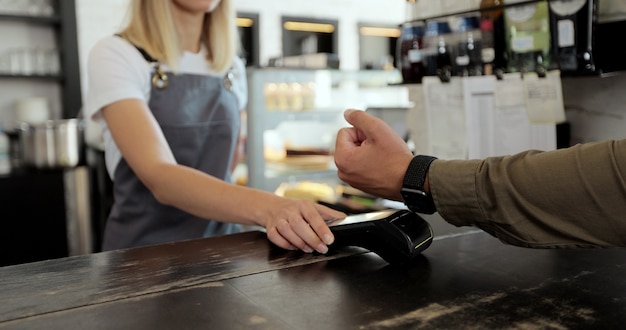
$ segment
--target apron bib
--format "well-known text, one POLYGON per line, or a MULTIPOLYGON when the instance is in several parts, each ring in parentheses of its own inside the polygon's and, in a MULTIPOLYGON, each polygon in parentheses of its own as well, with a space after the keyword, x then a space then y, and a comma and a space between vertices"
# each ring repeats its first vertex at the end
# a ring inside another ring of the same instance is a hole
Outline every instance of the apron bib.
MULTIPOLYGON (((225 77, 168 73, 165 86, 153 83, 148 106, 159 124, 176 159, 179 164, 194 168, 220 179, 229 180, 231 162, 235 149, 239 131, 240 121, 238 102, 235 95, 230 90, 230 74, 225 77)), ((103 250, 108 250, 163 243, 167 242, 234 233, 242 230, 239 225, 202 219, 173 207, 159 203, 122 158, 115 171, 113 182, 114 203, 107 222, 103 242, 103 250)), ((149 62, 155 63, 148 55, 141 52, 149 62)), ((156 74, 164 75, 156 65, 156 74)))

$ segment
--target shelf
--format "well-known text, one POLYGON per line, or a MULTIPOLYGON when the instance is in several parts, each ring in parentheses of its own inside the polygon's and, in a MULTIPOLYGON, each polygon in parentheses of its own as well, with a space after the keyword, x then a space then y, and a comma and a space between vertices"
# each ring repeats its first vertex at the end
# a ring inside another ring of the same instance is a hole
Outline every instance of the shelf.
POLYGON ((279 123, 285 121, 322 121, 326 122, 331 121, 341 116, 345 109, 340 109, 338 108, 331 111, 265 111, 263 114, 263 122, 265 122, 264 129, 272 129, 279 123))
POLYGON ((521 6, 551 0, 526 0, 518 2, 486 7, 473 9, 469 10, 459 11, 438 15, 406 21, 403 23, 408 23, 426 21, 445 18, 457 16, 462 16, 479 12, 485 11, 489 11, 499 9, 503 9, 513 7, 521 6))
MULTIPOLYGON (((1 7, 0 20, 15 26, 4 25, 5 29, 19 28, 21 32, 25 28, 27 33, 42 33, 44 29, 46 33, 53 32, 55 48, 58 49, 58 65, 61 71, 57 74, 31 75, 13 75, 6 68, 0 75, 0 81, 57 82, 60 86, 60 104, 60 118, 75 118, 82 107, 82 102, 79 63, 79 55, 76 20, 76 6, 75 1, 55 0, 49 0, 47 3, 52 7, 42 9, 40 15, 33 15, 23 10, 19 12, 12 11, 7 6, 1 7), (52 16, 42 15, 51 9, 52 16), (33 26, 35 31, 30 31, 33 26)), ((33 40, 23 40, 33 46, 38 46, 33 40)), ((15 1, 11 2, 28 2, 25 0, 15 1)))
POLYGON ((333 185, 338 184, 337 171, 334 169, 327 169, 329 170, 307 171, 303 171, 295 173, 278 173, 270 170, 266 170, 265 176, 262 189, 274 192, 282 183, 289 182, 313 181, 320 183, 327 183, 333 185))
POLYGON ((298 180, 304 180, 313 178, 326 177, 336 177, 337 173, 336 169, 312 170, 297 169, 293 170, 275 170, 271 168, 267 168, 265 172, 267 178, 279 178, 283 181, 289 181, 288 178, 294 178, 298 180))
POLYGON ((54 81, 61 82, 63 81, 63 77, 59 75, 22 75, 4 74, 0 74, 0 79, 4 79, 29 80, 35 80, 54 81))
POLYGON ((0 14, 0 21, 6 21, 23 22, 31 24, 52 25, 60 25, 61 21, 60 17, 56 16, 42 16, 22 15, 0 14))

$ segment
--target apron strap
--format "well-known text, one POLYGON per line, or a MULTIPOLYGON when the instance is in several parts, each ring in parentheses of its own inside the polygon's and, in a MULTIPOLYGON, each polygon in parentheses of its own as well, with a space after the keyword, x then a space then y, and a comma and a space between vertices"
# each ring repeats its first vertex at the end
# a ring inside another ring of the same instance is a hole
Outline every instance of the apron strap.
MULTIPOLYGON (((142 48, 135 45, 131 43, 140 53, 145 60, 151 63, 152 63, 159 62, 149 54, 142 48)), ((119 34, 115 34, 115 36, 122 38, 124 38, 119 34)), ((130 44, 130 41, 129 42, 130 44)))
POLYGON ((153 63, 157 62, 157 60, 150 56, 143 48, 133 45, 139 51, 146 61, 153 63))
MULTIPOLYGON (((140 53, 144 59, 152 65, 154 69, 154 73, 151 80, 154 87, 158 89, 163 89, 168 87, 169 81, 166 73, 162 70, 158 61, 149 54, 142 48, 135 45, 131 43, 140 53)), ((119 33, 114 35, 123 38, 119 33)))

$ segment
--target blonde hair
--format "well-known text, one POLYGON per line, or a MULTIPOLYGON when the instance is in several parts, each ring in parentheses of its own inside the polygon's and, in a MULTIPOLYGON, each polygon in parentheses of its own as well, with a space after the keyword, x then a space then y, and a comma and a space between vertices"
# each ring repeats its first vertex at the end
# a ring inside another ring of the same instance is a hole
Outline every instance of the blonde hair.
MULTIPOLYGON (((173 0, 131 0, 130 14, 127 26, 120 32, 121 36, 138 47, 142 48, 151 56, 160 62, 166 63, 173 71, 177 70, 178 59, 183 51, 178 41, 179 37, 173 18, 171 8, 173 0)), ((234 7, 231 0, 221 0, 219 4, 212 12, 205 14, 203 33, 201 37, 201 41, 208 51, 207 60, 210 64, 212 69, 217 72, 224 72, 232 66, 233 58, 238 55, 240 45, 236 24, 234 7)))

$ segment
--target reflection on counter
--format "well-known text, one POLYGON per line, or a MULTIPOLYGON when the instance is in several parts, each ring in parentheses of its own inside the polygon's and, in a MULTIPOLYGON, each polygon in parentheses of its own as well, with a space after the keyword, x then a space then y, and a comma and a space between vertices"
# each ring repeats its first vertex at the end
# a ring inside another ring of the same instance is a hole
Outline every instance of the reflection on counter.
POLYGON ((321 204, 348 214, 356 214, 384 210, 390 208, 389 203, 381 198, 365 193, 359 190, 343 184, 332 185, 327 183, 322 183, 310 181, 302 181, 298 182, 284 182, 276 189, 275 194, 284 197, 306 199, 321 204))

